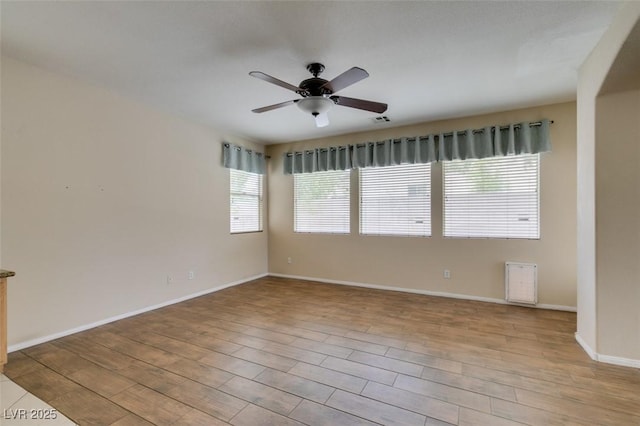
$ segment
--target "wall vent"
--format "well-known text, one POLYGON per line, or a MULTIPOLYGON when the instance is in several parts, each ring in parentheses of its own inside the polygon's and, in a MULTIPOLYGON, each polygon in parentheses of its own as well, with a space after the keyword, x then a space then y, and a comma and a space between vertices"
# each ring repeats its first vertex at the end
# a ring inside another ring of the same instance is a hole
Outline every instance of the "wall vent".
POLYGON ((505 298, 509 303, 528 304, 534 305, 537 304, 537 265, 533 264, 512 262, 505 262, 505 298))
POLYGON ((374 117, 370 119, 375 123, 381 123, 390 122, 390 118, 387 116, 377 116, 379 117, 374 117))

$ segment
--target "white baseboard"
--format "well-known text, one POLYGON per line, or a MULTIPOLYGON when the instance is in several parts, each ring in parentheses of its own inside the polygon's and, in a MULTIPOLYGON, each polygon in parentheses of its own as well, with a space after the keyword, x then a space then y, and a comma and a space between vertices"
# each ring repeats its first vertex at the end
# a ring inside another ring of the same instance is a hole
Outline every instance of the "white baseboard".
POLYGON ((270 275, 268 273, 264 273, 211 288, 157 304, 111 317, 102 320, 49 335, 40 337, 26 341, 11 345, 7 348, 9 353, 17 351, 40 344, 73 334, 90 329, 119 320, 171 305, 238 285, 257 279, 270 275))
POLYGON ((593 360, 605 363, 621 366, 627 367, 640 368, 640 360, 638 360, 620 357, 600 354, 593 350, 580 335, 576 331, 575 335, 575 339, 585 351, 593 360))
POLYGON ((608 355, 598 354, 598 361, 605 363, 622 366, 629 367, 640 368, 640 360, 636 360, 627 358, 612 356, 608 355))
POLYGON ((543 304, 531 305, 518 305, 510 303, 502 299, 490 298, 486 297, 469 295, 454 293, 440 292, 402 287, 397 287, 373 284, 345 281, 321 278, 300 276, 276 273, 268 273, 269 276, 279 277, 321 282, 326 283, 362 287, 374 289, 395 291, 441 297, 487 302, 492 303, 514 305, 542 309, 556 310, 574 312, 578 311, 576 307, 570 306, 543 304))
POLYGON ((576 332, 574 336, 575 336, 575 338, 578 343, 589 356, 592 359, 598 361, 598 354, 592 349, 590 345, 588 345, 584 339, 576 332))
MULTIPOLYGON (((7 348, 9 353, 17 351, 106 324, 157 309, 218 291, 267 276, 288 278, 359 287, 427 295, 432 296, 452 298, 502 304, 508 304, 506 300, 469 295, 389 286, 302 276, 274 273, 263 273, 202 291, 122 314, 49 335, 11 345, 7 348)), ((640 368, 640 360, 631 359, 607 355, 599 354, 592 349, 576 331, 575 339, 590 357, 597 361, 622 366, 640 368)), ((540 304, 531 307, 542 309, 548 309, 575 312, 577 308, 569 306, 540 304)))

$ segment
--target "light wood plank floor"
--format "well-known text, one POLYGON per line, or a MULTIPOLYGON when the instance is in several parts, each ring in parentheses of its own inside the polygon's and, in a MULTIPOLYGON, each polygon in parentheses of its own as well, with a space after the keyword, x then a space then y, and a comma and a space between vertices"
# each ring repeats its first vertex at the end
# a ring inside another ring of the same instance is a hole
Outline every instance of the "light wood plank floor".
POLYGON ((640 370, 594 363, 573 340, 577 317, 572 313, 541 310, 268 277, 10 354, 6 375, 80 425, 222 425, 367 425, 371 424, 434 425, 640 425, 640 370))

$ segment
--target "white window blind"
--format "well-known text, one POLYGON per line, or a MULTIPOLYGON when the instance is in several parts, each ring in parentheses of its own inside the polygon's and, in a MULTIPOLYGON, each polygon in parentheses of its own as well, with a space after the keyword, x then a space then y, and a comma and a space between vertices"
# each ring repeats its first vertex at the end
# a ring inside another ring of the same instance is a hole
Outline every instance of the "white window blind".
POLYGON ((350 170, 345 171, 334 171, 294 174, 294 232, 322 233, 350 233, 350 170))
POLYGON ((443 162, 444 237, 469 237, 540 239, 539 202, 539 153, 515 156, 498 157, 476 160, 443 162))
POLYGON ((360 169, 360 233, 370 235, 431 236, 430 195, 431 190, 430 179, 431 168, 428 164, 412 164, 375 168, 366 168, 360 169))
POLYGON ((230 169, 230 233, 257 232, 263 230, 262 216, 263 204, 263 178, 261 174, 253 173, 234 169, 230 169))

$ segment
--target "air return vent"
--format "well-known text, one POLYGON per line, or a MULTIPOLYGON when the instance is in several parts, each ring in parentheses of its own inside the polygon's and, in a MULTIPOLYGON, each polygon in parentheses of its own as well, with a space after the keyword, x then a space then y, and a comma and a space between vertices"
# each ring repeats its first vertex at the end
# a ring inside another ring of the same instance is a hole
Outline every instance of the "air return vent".
POLYGON ((505 298, 509 303, 528 304, 535 305, 537 302, 537 265, 533 264, 510 262, 505 262, 505 298))
POLYGON ((389 117, 387 116, 378 116, 370 119, 372 120, 372 121, 379 124, 389 122, 391 121, 389 117))

